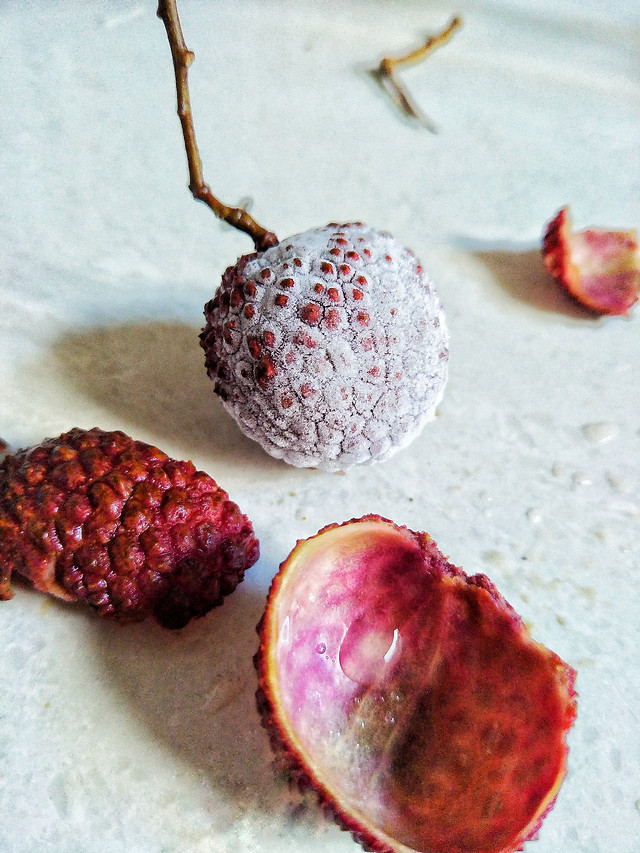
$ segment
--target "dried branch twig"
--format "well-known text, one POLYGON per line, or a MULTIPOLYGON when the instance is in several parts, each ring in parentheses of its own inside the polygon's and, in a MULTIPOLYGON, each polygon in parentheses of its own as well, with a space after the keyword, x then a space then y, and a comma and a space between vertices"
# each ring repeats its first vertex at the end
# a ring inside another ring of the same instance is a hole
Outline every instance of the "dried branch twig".
POLYGON ((395 75, 395 69, 402 65, 413 64, 423 60, 425 56, 448 41, 452 34, 462 23, 461 17, 455 16, 447 26, 438 34, 428 37, 424 44, 405 55, 396 58, 388 57, 383 58, 377 68, 373 70, 372 74, 379 83, 391 96, 394 102, 405 114, 418 121, 434 133, 438 129, 417 107, 410 98, 406 90, 395 75))
POLYGON ((157 14, 164 23, 171 51, 174 69, 177 95, 177 110, 181 123, 188 164, 190 181, 189 188, 195 198, 207 204, 217 217, 249 235, 253 240, 257 252, 279 243, 276 235, 259 225, 244 209, 231 207, 224 204, 213 194, 208 184, 204 181, 202 165, 195 136, 188 85, 188 69, 194 59, 194 53, 187 48, 183 35, 175 0, 159 0, 157 14))

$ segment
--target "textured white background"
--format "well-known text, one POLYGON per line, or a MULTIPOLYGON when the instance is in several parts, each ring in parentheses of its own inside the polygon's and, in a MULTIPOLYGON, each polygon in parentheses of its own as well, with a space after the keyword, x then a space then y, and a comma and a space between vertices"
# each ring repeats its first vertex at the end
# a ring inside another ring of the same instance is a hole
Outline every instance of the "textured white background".
POLYGON ((16 584, 16 598, 0 605, 0 849, 6 853, 299 853, 356 853, 358 846, 277 780, 253 703, 255 632, 271 577, 296 540, 328 523, 374 511, 433 535, 447 555, 469 572, 484 570, 527 621, 535 636, 577 668, 580 699, 566 784, 530 853, 637 853, 640 847, 640 316, 595 320, 571 304, 545 276, 538 252, 541 230, 561 205, 570 204, 576 226, 640 227, 640 7, 634 2, 462 0, 455 5, 424 0, 345 0, 330 2, 183 0, 181 11, 187 44, 197 53, 191 77, 194 116, 207 179, 228 204, 251 196, 255 217, 282 237, 333 220, 357 218, 393 234, 416 251, 438 287, 451 331, 450 381, 438 418, 411 446, 386 463, 337 476, 293 469, 271 459, 242 435, 213 396, 197 341, 203 310, 226 266, 252 247, 247 237, 224 227, 189 195, 168 46, 152 0, 3 1, 0 16, 0 432, 12 446, 25 446, 76 425, 123 429, 209 471, 251 517, 262 543, 262 558, 224 607, 176 634, 149 624, 120 629, 16 584), (400 53, 444 25, 457 12, 466 23, 449 45, 401 76, 441 131, 434 136, 402 119, 366 73, 385 53, 400 53))

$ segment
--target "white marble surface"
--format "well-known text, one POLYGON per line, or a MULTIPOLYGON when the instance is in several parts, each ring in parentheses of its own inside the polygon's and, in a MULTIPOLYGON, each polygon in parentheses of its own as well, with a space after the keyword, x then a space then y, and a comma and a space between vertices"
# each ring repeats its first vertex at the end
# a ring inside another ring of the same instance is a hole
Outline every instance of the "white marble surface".
POLYGON ((0 849, 6 853, 330 853, 354 853, 359 847, 276 779, 254 705, 254 634, 271 577, 296 540, 328 523, 375 511, 433 535, 445 552, 468 571, 485 571, 531 626, 534 635, 578 669, 579 717, 572 732, 569 776, 530 853, 636 853, 640 848, 640 316, 595 320, 570 304, 543 273, 538 251, 541 230, 561 205, 570 204, 576 225, 640 227, 640 8, 634 0, 459 1, 454 7, 437 0, 347 0, 332 2, 182 0, 186 40, 197 56, 191 73, 193 108, 206 177, 227 203, 251 196, 255 217, 282 236, 331 221, 356 218, 390 231, 418 254, 439 288, 451 332, 450 380, 438 417, 411 446, 386 463, 337 475, 297 470, 271 459, 241 435, 213 395, 197 341, 203 308, 225 267, 252 247, 247 237, 224 227, 189 195, 168 47, 152 1, 2 2, 0 18, 0 434, 13 446, 26 446, 75 425, 124 429, 208 470, 252 518, 262 545, 262 558, 221 610, 175 634, 147 624, 122 629, 17 585, 15 599, 0 605, 0 849), (445 24, 457 12, 466 23, 450 44, 402 77, 441 132, 434 136, 401 119, 365 72, 386 52, 401 52, 445 24))

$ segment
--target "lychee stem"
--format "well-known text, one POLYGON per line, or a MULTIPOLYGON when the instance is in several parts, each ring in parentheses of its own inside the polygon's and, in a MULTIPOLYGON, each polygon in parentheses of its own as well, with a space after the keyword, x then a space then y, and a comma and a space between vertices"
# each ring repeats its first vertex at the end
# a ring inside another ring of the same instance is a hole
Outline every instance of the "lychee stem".
POLYGON ((447 42, 455 30, 462 25, 461 17, 455 16, 447 26, 438 34, 428 37, 424 44, 419 47, 400 57, 384 57, 377 68, 372 72, 377 81, 388 90, 397 106, 406 114, 417 120, 434 133, 438 129, 413 103, 404 87, 396 77, 394 72, 397 66, 416 63, 424 59, 426 55, 447 42))
POLYGON ((220 219, 251 236, 257 251, 262 251, 278 243, 276 235, 259 225, 245 209, 226 206, 213 194, 208 184, 204 181, 202 165, 196 140, 191 107, 188 83, 188 69, 194 59, 194 53, 187 48, 183 35, 175 0, 159 0, 157 14, 164 23, 171 51, 174 69, 177 95, 177 110, 182 128, 189 170, 189 189, 196 200, 203 201, 220 219))

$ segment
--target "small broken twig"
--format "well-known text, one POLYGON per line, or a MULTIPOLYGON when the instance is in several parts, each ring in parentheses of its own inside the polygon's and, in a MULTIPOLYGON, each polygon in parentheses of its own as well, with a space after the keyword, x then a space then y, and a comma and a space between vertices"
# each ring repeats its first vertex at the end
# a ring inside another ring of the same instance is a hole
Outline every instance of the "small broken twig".
POLYGON ((253 239, 256 251, 262 251, 278 243, 276 235, 259 225, 244 208, 225 206, 212 192, 209 186, 204 180, 201 160, 196 140, 191 108, 188 84, 188 69, 194 59, 194 53, 187 48, 183 35, 175 0, 159 0, 157 14, 164 23, 172 55, 176 85, 178 114, 181 122, 188 164, 190 181, 189 188, 195 198, 207 204, 217 217, 232 226, 248 234, 253 239))
POLYGON ((424 44, 405 55, 396 58, 386 57, 382 59, 378 67, 372 71, 373 76, 391 97, 396 105, 408 116, 418 121, 433 132, 437 132, 437 128, 418 108, 412 101, 407 91, 397 78, 394 72, 398 66, 416 63, 423 60, 427 54, 447 42, 455 30, 462 25, 461 17, 455 16, 447 26, 438 34, 428 37, 424 44))

